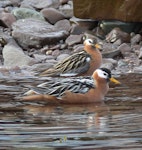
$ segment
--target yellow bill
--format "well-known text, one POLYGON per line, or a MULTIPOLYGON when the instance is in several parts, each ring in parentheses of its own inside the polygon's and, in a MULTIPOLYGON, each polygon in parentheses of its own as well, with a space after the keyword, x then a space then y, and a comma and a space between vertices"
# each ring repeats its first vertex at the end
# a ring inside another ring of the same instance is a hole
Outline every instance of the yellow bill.
POLYGON ((95 44, 95 47, 99 49, 102 49, 102 46, 99 44, 95 44))
POLYGON ((121 84, 119 81, 112 77, 111 76, 110 81, 115 83, 116 84, 121 84))

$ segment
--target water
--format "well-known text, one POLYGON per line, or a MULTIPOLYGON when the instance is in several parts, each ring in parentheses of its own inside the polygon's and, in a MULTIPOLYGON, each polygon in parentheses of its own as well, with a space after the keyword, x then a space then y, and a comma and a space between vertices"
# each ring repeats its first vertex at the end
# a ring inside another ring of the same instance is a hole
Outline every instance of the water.
POLYGON ((22 94, 24 88, 26 87, 21 85, 26 85, 27 87, 31 84, 36 84, 40 83, 42 79, 32 78, 18 77, 10 79, 6 78, 1 79, 0 92, 0 149, 27 150, 43 150, 52 149, 56 150, 61 149, 70 149, 81 150, 85 149, 90 150, 109 150, 113 149, 122 150, 131 150, 135 149, 138 150, 142 149, 142 93, 141 89, 142 85, 142 74, 125 74, 118 78, 122 83, 122 85, 118 86, 111 84, 110 86, 110 90, 105 99, 105 103, 101 104, 75 105, 49 106, 38 102, 32 103, 27 103, 21 102, 18 98, 14 99, 14 97, 22 94))

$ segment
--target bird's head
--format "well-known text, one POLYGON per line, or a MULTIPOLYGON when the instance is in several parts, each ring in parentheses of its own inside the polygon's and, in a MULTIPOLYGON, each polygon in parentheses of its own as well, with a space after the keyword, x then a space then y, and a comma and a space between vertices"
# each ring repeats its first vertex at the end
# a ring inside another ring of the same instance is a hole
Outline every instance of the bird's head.
POLYGON ((110 81, 115 83, 116 84, 120 84, 120 82, 114 78, 112 77, 111 72, 109 69, 105 68, 98 68, 100 69, 95 69, 97 70, 93 73, 92 78, 93 76, 94 80, 106 80, 108 83, 110 81))
POLYGON ((96 39, 88 39, 84 40, 84 46, 91 46, 93 48, 102 49, 102 48, 101 44, 97 43, 96 39))

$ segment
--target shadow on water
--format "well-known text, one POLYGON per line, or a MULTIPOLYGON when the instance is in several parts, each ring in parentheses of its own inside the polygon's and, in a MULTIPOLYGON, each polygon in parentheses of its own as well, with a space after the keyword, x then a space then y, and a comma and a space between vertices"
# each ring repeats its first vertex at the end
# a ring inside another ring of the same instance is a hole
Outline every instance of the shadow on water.
POLYGON ((40 103, 24 103, 20 101, 14 99, 15 96, 22 94, 23 90, 24 90, 22 85, 27 85, 27 87, 31 84, 37 84, 41 82, 41 80, 34 78, 30 78, 10 79, 6 78, 1 80, 0 91, 1 92, 0 97, 0 149, 27 150, 27 149, 36 150, 55 149, 53 150, 62 149, 73 149, 82 150, 84 149, 91 150, 95 149, 100 150, 115 149, 120 150, 129 149, 142 149, 142 93, 141 89, 142 85, 142 74, 128 74, 122 75, 119 79, 123 84, 119 86, 110 85, 110 90, 105 99, 105 103, 101 104, 77 105, 50 106, 40 103))

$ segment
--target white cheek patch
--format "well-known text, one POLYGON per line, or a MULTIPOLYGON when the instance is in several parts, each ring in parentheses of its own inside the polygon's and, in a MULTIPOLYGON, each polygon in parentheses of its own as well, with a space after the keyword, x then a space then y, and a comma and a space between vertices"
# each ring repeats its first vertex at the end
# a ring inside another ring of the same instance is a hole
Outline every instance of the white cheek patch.
POLYGON ((90 39, 86 39, 85 42, 87 45, 91 45, 93 44, 90 44, 94 42, 90 39))
POLYGON ((99 77, 102 78, 107 79, 108 75, 107 73, 103 71, 99 69, 95 70, 97 71, 99 77), (103 74, 105 73, 106 75, 103 74))

